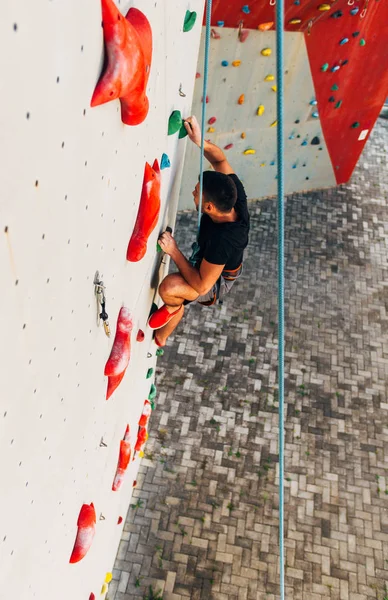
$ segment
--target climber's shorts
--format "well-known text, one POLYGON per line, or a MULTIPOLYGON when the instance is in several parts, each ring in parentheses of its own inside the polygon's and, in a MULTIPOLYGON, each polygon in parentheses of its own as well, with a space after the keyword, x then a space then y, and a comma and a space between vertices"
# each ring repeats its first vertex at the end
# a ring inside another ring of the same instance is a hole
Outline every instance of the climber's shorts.
POLYGON ((242 263, 236 270, 224 270, 212 289, 204 295, 200 296, 195 300, 191 302, 186 300, 183 305, 187 305, 195 302, 205 306, 213 306, 218 300, 220 304, 222 304, 224 296, 230 291, 234 283, 241 275, 243 271, 242 263))

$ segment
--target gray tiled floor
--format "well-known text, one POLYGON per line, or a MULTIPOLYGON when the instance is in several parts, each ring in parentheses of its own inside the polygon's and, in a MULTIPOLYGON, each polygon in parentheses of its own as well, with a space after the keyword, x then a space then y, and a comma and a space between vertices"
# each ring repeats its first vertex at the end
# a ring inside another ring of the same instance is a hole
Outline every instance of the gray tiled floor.
MULTIPOLYGON (((328 191, 294 195, 288 199, 286 209, 286 522, 287 599, 304 600, 385 598, 384 586, 388 576, 388 393, 388 172, 387 167, 388 121, 379 121, 350 184, 328 191)), ((143 507, 129 511, 109 593, 110 600, 127 600, 143 596, 148 585, 164 591, 164 600, 204 599, 231 600, 278 598, 277 391, 276 204, 273 200, 251 204, 252 232, 245 265, 245 273, 221 309, 192 307, 158 365, 158 397, 145 457, 142 463, 134 496, 143 500, 143 507)), ((195 229, 195 215, 182 214, 177 223, 178 241, 195 229)))

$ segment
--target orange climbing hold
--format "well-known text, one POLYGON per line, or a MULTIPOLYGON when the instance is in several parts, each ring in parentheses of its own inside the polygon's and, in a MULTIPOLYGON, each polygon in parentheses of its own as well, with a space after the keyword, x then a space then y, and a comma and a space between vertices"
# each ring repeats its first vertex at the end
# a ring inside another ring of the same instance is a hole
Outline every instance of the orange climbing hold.
POLYGON ((90 105, 94 107, 116 99, 120 99, 121 105, 121 117, 123 122, 128 125, 137 125, 143 122, 148 114, 149 106, 149 101, 146 95, 147 85, 150 72, 152 56, 152 32, 149 22, 143 13, 135 8, 130 8, 125 18, 117 8, 112 0, 102 0, 102 23, 107 57, 105 70, 96 87, 90 105))
POLYGON ((261 31, 267 31, 271 29, 274 25, 274 22, 266 22, 259 25, 258 24, 258 29, 261 31))
POLYGON ((147 162, 145 167, 141 197, 136 222, 127 250, 127 260, 131 262, 136 262, 142 259, 146 252, 148 239, 158 222, 160 207, 160 196, 161 176, 158 162, 156 158, 151 168, 147 162))
POLYGON ((244 132, 241 133, 241 138, 244 139, 246 138, 246 133, 244 132))
POLYGON ((232 62, 232 66, 235 67, 239 67, 241 64, 241 60, 236 60, 232 62))
POLYGON ((240 105, 244 104, 245 100, 245 95, 243 94, 241 94, 238 99, 238 104, 240 105))

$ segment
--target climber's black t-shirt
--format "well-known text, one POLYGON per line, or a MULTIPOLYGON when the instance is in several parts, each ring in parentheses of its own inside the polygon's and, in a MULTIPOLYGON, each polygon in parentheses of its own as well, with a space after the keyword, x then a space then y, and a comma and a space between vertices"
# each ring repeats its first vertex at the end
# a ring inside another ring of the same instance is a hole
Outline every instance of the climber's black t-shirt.
POLYGON ((248 238, 250 223, 249 214, 247 204, 247 197, 243 186, 236 174, 230 174, 229 176, 235 184, 237 189, 237 200, 234 207, 238 216, 238 220, 234 222, 218 223, 213 222, 207 214, 203 214, 200 225, 199 242, 200 249, 198 255, 197 267, 204 258, 210 263, 218 265, 225 265, 225 269, 230 270, 238 269, 243 259, 243 252, 248 243, 248 238))

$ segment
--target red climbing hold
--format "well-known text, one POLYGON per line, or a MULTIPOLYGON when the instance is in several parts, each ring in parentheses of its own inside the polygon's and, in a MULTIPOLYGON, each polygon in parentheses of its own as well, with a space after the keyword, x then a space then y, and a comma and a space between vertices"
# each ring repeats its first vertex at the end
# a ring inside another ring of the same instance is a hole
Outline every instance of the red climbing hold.
POLYGON ((140 425, 139 429, 136 443, 135 447, 135 451, 138 452, 142 451, 148 437, 148 433, 146 427, 141 427, 140 425))
POLYGON ((89 600, 95 600, 95 594, 93 593, 91 593, 89 597, 89 600))
POLYGON ((156 158, 152 167, 146 162, 142 190, 139 208, 135 225, 127 250, 127 260, 131 262, 136 262, 142 259, 146 252, 148 238, 156 226, 158 221, 160 208, 160 194, 161 178, 159 165, 156 158))
POLYGON ((91 102, 92 107, 120 98, 121 105, 121 117, 123 122, 128 125, 136 125, 142 123, 148 114, 149 102, 146 93, 152 58, 152 33, 150 25, 144 14, 136 8, 130 8, 125 18, 117 8, 112 0, 102 0, 102 21, 107 58, 107 66, 95 89, 91 102))
POLYGON ((117 524, 118 524, 118 525, 122 523, 123 519, 121 516, 119 516, 117 524))
POLYGON ((129 463, 131 455, 130 438, 130 430, 128 424, 125 432, 124 439, 120 441, 120 447, 118 463, 117 468, 112 487, 112 491, 116 491, 121 487, 127 467, 129 463))
POLYGON ((215 29, 211 29, 211 37, 214 39, 221 39, 221 36, 217 33, 215 29))
POLYGON ((196 79, 200 78, 201 76, 201 75, 198 71, 196 74, 196 79))
POLYGON ((249 35, 249 30, 241 30, 239 34, 239 41, 242 43, 244 43, 248 37, 249 35))
POLYGON ((141 342, 143 342, 145 338, 145 336, 144 332, 140 329, 139 329, 136 337, 136 341, 141 342))
POLYGON ((215 123, 217 119, 215 118, 217 117, 212 117, 208 120, 208 124, 211 125, 215 123))
POLYGON ((105 367, 104 374, 109 377, 107 395, 107 400, 117 387, 121 381, 124 375, 130 359, 130 337, 133 325, 131 316, 129 310, 123 306, 120 310, 118 318, 115 338, 111 352, 105 367))
POLYGON ((231 144, 227 144, 224 148, 226 150, 228 150, 232 148, 233 147, 233 143, 229 143, 231 144))
MULTIPOLYGON (((207 94, 206 99, 206 103, 209 103, 209 97, 207 94)), ((201 99, 201 102, 203 102, 203 96, 201 99)))
POLYGON ((147 427, 148 423, 150 417, 152 412, 152 408, 150 402, 147 400, 145 400, 142 414, 139 420, 138 425, 141 427, 147 427))
POLYGON ((69 563, 77 563, 86 555, 92 543, 95 533, 96 519, 96 515, 93 503, 89 505, 85 504, 82 505, 77 522, 77 528, 78 526, 77 534, 72 553, 70 559, 69 563))

